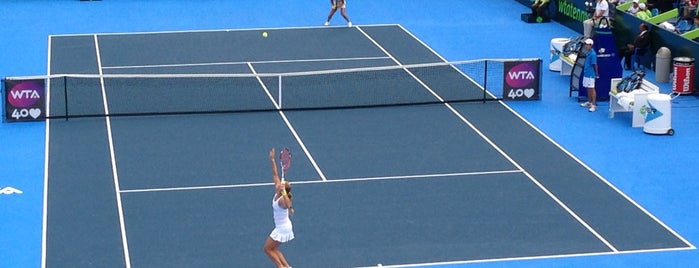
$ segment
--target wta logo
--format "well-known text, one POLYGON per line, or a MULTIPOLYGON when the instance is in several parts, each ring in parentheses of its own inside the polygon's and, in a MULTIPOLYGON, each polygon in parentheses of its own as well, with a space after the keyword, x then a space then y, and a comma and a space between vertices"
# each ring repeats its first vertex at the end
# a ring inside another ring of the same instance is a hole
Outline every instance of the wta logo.
POLYGON ((9 103, 14 107, 20 108, 31 107, 35 105, 39 101, 40 101, 43 95, 43 85, 41 85, 35 81, 25 81, 15 85, 8 91, 7 98, 9 103))
POLYGON ((509 69, 506 76, 506 80, 507 85, 513 88, 520 88, 528 86, 536 80, 536 74, 537 68, 529 63, 527 62, 518 64, 509 69))
POLYGON ((540 97, 539 93, 540 81, 540 70, 541 60, 531 60, 527 61, 508 61, 504 63, 503 78, 503 98, 511 100, 538 100, 540 97))
POLYGON ((17 80, 8 80, 6 79, 4 84, 6 89, 5 108, 5 120, 10 122, 21 121, 26 121, 43 120, 45 117, 44 111, 45 107, 45 80, 41 79, 17 80))

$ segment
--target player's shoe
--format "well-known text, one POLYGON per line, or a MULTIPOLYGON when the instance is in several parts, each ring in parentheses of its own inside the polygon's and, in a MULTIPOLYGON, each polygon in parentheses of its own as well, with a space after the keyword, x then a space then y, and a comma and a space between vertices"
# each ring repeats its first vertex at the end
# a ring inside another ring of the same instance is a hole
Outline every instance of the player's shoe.
POLYGON ((591 112, 595 112, 597 110, 597 106, 595 105, 591 105, 588 111, 591 112))
POLYGON ((591 103, 588 101, 586 102, 585 102, 579 105, 582 107, 591 107, 591 103))
POLYGON ((329 21, 326 21, 324 24, 324 26, 329 26, 330 25, 329 21))
POLYGON ((352 22, 348 22, 348 27, 352 27, 352 22))

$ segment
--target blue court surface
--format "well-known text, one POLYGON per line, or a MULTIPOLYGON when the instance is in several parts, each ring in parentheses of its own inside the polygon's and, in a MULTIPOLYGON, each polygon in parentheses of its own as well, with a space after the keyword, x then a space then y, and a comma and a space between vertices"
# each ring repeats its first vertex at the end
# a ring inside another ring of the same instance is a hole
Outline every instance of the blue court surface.
MULTIPOLYGON (((288 178, 293 184, 295 214, 292 218, 296 238, 280 247, 293 267, 657 267, 690 267, 698 257, 692 240, 697 237, 694 212, 676 212, 664 206, 688 202, 696 183, 688 184, 670 200, 655 200, 646 196, 670 194, 664 182, 648 180, 689 176, 675 169, 658 175, 647 169, 629 168, 640 151, 617 152, 633 142, 644 148, 686 139, 681 132, 672 137, 644 136, 625 125, 624 118, 608 119, 604 113, 567 115, 577 103, 561 89, 558 74, 544 73, 542 100, 525 102, 476 101, 376 107, 372 103, 390 100, 408 102, 454 96, 477 99, 483 92, 470 76, 476 66, 465 71, 457 66, 418 68, 413 64, 444 63, 457 51, 475 49, 459 38, 437 39, 429 30, 436 27, 447 33, 462 23, 446 24, 435 18, 465 3, 434 4, 418 1, 397 10, 433 7, 432 16, 405 19, 387 10, 386 22, 357 14, 354 27, 343 26, 338 13, 333 26, 279 25, 251 22, 224 28, 217 19, 202 25, 104 30, 99 27, 49 34, 46 73, 94 75, 99 78, 51 84, 50 115, 74 114, 79 118, 51 119, 41 123, 2 123, 0 132, 20 141, 2 154, 14 167, 0 185, 21 189, 23 193, 1 196, 4 234, 0 241, 0 267, 273 267, 261 248, 273 225, 270 203, 274 192, 267 153, 270 148, 289 147, 294 155, 288 178), (391 70, 283 77, 279 80, 269 74, 389 66, 391 70), (109 78, 124 74, 224 74, 242 75, 218 78, 109 78), (597 119, 600 132, 635 137, 624 140, 573 134, 597 119), (305 110, 300 107, 353 106, 356 102, 370 107, 305 110), (247 112, 204 113, 232 106, 247 112), (283 106, 276 88, 284 86, 283 106), (106 114, 138 114, 138 116, 92 116, 106 114)), ((535 48, 518 48, 518 56, 487 40, 478 45, 478 52, 458 52, 459 58, 544 58, 535 48)), ((62 2, 80 14, 88 6, 101 10, 138 7, 137 2, 62 2)), ((527 11, 521 4, 474 1, 484 8, 502 9, 507 16, 527 11)), ((203 3, 210 8, 234 8, 239 15, 258 4, 203 3)), ((153 2, 155 9, 205 9, 194 4, 153 2)), ((294 13, 306 8, 326 14, 326 6, 315 7, 309 0, 289 10, 294 13)), ((353 12, 372 10, 377 4, 350 2, 353 12)), ((692 99, 679 102, 679 109, 695 110, 692 99)), ((512 17, 506 21, 521 27, 562 27, 553 25, 521 25, 512 17)), ((693 125, 676 123, 687 132, 693 125)), ((388 0, 390 7, 406 3, 388 0)), ((21 3, 6 4, 19 11, 21 3)), ((218 19, 221 10, 208 10, 218 19)), ((558 28, 557 34, 571 34, 558 28)))

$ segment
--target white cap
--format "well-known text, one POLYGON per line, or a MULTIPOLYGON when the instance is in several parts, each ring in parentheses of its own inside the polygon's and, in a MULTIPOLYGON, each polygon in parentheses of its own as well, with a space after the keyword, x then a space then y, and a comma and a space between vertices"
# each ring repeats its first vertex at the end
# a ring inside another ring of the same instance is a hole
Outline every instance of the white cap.
POLYGON ((640 3, 639 6, 641 9, 645 9, 646 7, 645 3, 640 3))
POLYGON ((586 44, 593 45, 594 41, 593 43, 593 40, 588 38, 589 39, 587 39, 583 42, 586 44))
POLYGON ((639 3, 639 0, 633 0, 633 3, 639 3))

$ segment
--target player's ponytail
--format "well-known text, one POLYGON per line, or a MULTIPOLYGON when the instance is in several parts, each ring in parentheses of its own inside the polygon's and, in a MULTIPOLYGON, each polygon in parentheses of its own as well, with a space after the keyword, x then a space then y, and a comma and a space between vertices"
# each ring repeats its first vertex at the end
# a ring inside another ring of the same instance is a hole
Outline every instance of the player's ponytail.
MULTIPOLYGON (((290 201, 292 198, 291 188, 291 184, 287 181, 285 181, 284 183, 286 194, 287 192, 287 197, 288 197, 290 201)), ((290 206, 288 210, 290 215, 292 215, 294 214, 294 210, 293 205, 291 208, 290 206)))

